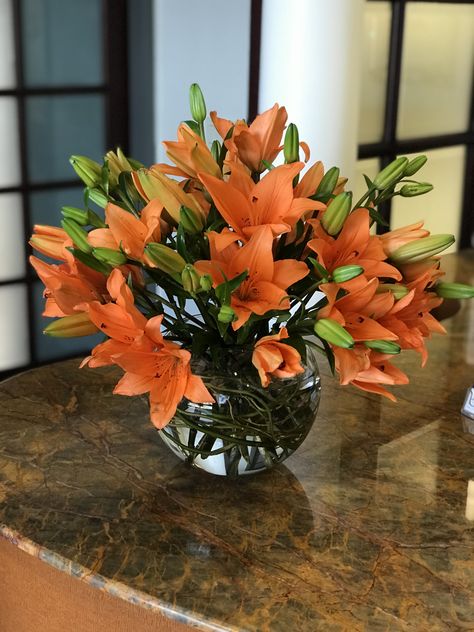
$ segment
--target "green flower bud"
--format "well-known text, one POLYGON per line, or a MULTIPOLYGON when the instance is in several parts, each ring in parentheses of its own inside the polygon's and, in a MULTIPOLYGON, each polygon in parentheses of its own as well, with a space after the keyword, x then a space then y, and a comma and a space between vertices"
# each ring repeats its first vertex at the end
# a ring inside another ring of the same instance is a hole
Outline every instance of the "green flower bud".
POLYGON ((69 219, 74 220, 78 224, 82 226, 90 225, 89 219, 88 212, 85 210, 70 206, 64 206, 61 210, 63 217, 69 219))
POLYGON ((187 264, 184 268, 181 273, 181 279, 184 290, 192 294, 196 294, 201 288, 200 279, 200 275, 196 270, 193 265, 187 264))
POLYGON ((93 249, 92 253, 95 258, 101 262, 115 267, 123 265, 127 262, 127 257, 123 252, 116 250, 102 247, 98 247, 93 249))
POLYGON ((392 355, 399 354, 402 348, 397 344, 391 341, 379 340, 371 340, 369 341, 365 341, 365 346, 377 352, 384 354, 390 354, 392 355))
POLYGON ((109 201, 107 196, 99 189, 95 188, 88 189, 88 198, 98 206, 101 208, 105 208, 109 201))
POLYGON ((328 234, 333 236, 338 234, 342 228, 351 210, 352 198, 352 192, 342 192, 334 198, 322 215, 321 224, 328 234))
POLYGON ((333 272, 332 277, 334 282, 339 283, 345 282, 355 278, 360 275, 364 272, 364 268, 358 265, 346 265, 336 268, 333 272))
POLYGON ((466 284, 456 283, 441 282, 436 285, 434 289, 437 295, 443 298, 448 299, 457 299, 474 298, 474 287, 466 284))
POLYGON ((423 260, 432 256, 444 250, 454 243, 455 239, 454 235, 448 234, 442 234, 438 235, 433 235, 412 241, 401 246, 390 255, 390 259, 395 262, 400 264, 411 263, 423 260))
POLYGON ((401 187, 400 192, 401 196, 406 197, 413 197, 421 195, 429 192, 434 189, 432 184, 426 183, 410 183, 405 185, 401 187))
POLYGON ((378 289, 377 287, 376 293, 391 292, 396 300, 400 299, 407 295, 410 292, 406 286, 399 284, 390 284, 379 284, 378 289))
POLYGON ((62 227, 68 235, 72 240, 75 246, 80 250, 85 253, 91 253, 93 249, 89 243, 87 239, 87 232, 82 229, 74 220, 65 218, 61 222, 62 227))
POLYGON ((84 183, 86 186, 91 187, 101 183, 101 179, 102 167, 96 162, 85 156, 74 155, 70 157, 69 161, 76 173, 84 183))
POLYGON ((60 318, 52 322, 44 329, 43 333, 50 336, 63 338, 68 337, 81 337, 91 335, 96 333, 100 330, 91 322, 87 313, 83 312, 60 318))
POLYGON ((215 140, 214 140, 211 145, 211 152, 212 156, 217 163, 219 162, 222 147, 219 141, 215 140))
POLYGON ((373 182, 374 187, 379 190, 383 190, 388 188, 394 184, 405 174, 405 170, 409 160, 405 157, 400 157, 393 161, 377 175, 373 182))
POLYGON ((145 252, 156 267, 162 271, 169 274, 181 274, 186 264, 185 260, 174 250, 162 244, 156 243, 149 243, 145 248, 145 252))
POLYGON ((224 323, 229 323, 233 322, 236 318, 236 315, 234 311, 231 307, 227 305, 223 305, 220 309, 219 313, 218 314, 218 321, 224 323))
POLYGON ((211 289, 213 285, 211 276, 207 274, 206 274, 200 277, 200 284, 201 290, 208 292, 211 289))
POLYGON ((193 210, 185 206, 181 206, 180 211, 180 223, 183 227, 184 231, 191 234, 196 234, 202 232, 204 225, 204 218, 200 214, 193 210))
POLYGON ((193 83, 190 88, 189 95, 191 115, 192 115, 193 119, 199 123, 201 123, 205 120, 206 116, 206 106, 204 98, 201 89, 197 83, 193 83))
POLYGON ((354 345, 354 339, 339 323, 332 319, 328 318, 324 318, 316 321, 314 328, 314 333, 322 339, 334 345, 344 348, 352 348, 354 345))
POLYGON ((331 195, 337 185, 339 177, 340 171, 338 167, 332 167, 326 172, 320 182, 315 195, 319 198, 331 195))
POLYGON ((409 161, 406 167, 403 175, 407 177, 414 175, 418 171, 422 168, 427 161, 427 157, 425 155, 421 155, 409 161))
POLYGON ((291 123, 288 127, 285 134, 284 143, 284 153, 285 163, 293 163, 299 161, 299 135, 297 126, 295 124, 291 123))

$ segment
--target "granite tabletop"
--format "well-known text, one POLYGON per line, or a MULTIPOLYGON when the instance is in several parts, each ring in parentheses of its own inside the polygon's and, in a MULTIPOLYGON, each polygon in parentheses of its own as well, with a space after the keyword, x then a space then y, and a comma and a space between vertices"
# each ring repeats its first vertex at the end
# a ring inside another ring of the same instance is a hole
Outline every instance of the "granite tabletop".
MULTIPOLYGON (((474 383, 474 300, 446 322, 449 335, 431 340, 429 365, 422 372, 416 353, 400 358, 399 365, 412 376, 410 385, 399 389, 398 405, 348 387, 339 387, 323 365, 323 401, 311 434, 302 446, 285 464, 265 473, 231 481, 186 467, 167 449, 148 420, 146 403, 142 399, 112 396, 112 387, 118 378, 115 369, 79 370, 77 360, 48 365, 0 383, 0 535, 30 554, 102 590, 207 631, 243 631, 474 630, 474 423, 459 413, 467 387, 474 383)), ((448 279, 474 283, 474 255, 446 256, 448 279)))

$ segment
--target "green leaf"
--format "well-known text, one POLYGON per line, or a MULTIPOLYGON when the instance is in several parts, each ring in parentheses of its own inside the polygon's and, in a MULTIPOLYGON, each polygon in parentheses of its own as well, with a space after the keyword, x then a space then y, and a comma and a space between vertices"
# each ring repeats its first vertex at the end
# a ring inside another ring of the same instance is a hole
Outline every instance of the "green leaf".
POLYGON ((92 256, 77 249, 71 248, 67 248, 74 256, 78 260, 85 265, 103 274, 108 276, 113 268, 97 260, 92 256))
POLYGON ((308 257, 308 259, 313 266, 315 271, 321 279, 326 279, 329 277, 329 273, 317 260, 312 257, 308 257))
POLYGON ((196 121, 192 120, 187 120, 183 121, 195 134, 200 135, 200 130, 199 125, 196 121))
POLYGON ((297 350, 301 357, 303 362, 306 362, 307 347, 303 338, 299 336, 292 336, 288 338, 281 340, 281 342, 290 346, 291 346, 297 350))
POLYGON ((367 209, 372 220, 376 222, 376 223, 389 228, 389 224, 387 222, 379 212, 372 207, 362 207, 367 209))
POLYGON ((235 291, 248 276, 248 271, 246 270, 230 280, 226 280, 215 288, 215 292, 218 299, 222 305, 230 305, 230 297, 233 291, 235 291))

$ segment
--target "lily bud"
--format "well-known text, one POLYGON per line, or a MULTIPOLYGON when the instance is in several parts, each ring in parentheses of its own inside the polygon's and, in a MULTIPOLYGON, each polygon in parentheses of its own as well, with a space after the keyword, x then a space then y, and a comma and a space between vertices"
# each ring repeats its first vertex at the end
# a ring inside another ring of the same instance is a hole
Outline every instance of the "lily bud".
POLYGON ((360 266, 356 265, 344 265, 346 266, 341 266, 335 269, 332 274, 333 281, 337 283, 342 283, 350 280, 357 277, 364 272, 364 268, 360 266))
POLYGON ((299 161, 299 135, 297 126, 295 124, 291 123, 288 127, 285 134, 284 143, 284 155, 285 163, 293 163, 299 161))
POLYGON ((73 220, 65 218, 61 222, 62 227, 71 239, 76 247, 83 252, 87 253, 91 253, 93 249, 89 243, 87 239, 87 232, 85 231, 73 220))
POLYGON ((191 234, 196 234, 202 232, 204 225, 204 219, 200 214, 186 206, 181 206, 180 211, 180 223, 183 227, 184 231, 191 234))
POLYGON ((421 155, 409 161, 406 167, 403 175, 408 177, 413 175, 422 168, 427 161, 427 157, 425 155, 421 155))
POLYGON ((218 321, 224 323, 229 323, 233 322, 236 318, 236 315, 234 311, 230 306, 224 305, 220 308, 220 310, 218 314, 218 321))
POLYGON ((91 187, 101 183, 101 177, 102 167, 96 162, 85 156, 74 155, 70 157, 69 161, 76 173, 86 186, 91 187))
POLYGON ((427 193, 434 189, 432 184, 426 183, 413 183, 409 184, 405 184, 402 188, 401 186, 400 192, 401 196, 406 197, 413 197, 427 193))
POLYGON ((373 182, 374 187, 379 190, 383 190, 388 188, 399 180, 405 173, 406 167, 408 164, 408 159, 405 157, 401 157, 394 160, 377 175, 373 182))
POLYGON ((324 318, 317 320, 314 326, 314 332, 322 339, 336 346, 344 348, 352 348, 354 345, 354 338, 336 321, 329 318, 324 318))
POLYGON ((70 206, 64 206, 61 210, 62 217, 73 220, 78 224, 82 226, 89 225, 89 221, 88 212, 85 210, 70 206))
POLYGON ((217 163, 219 162, 222 147, 219 141, 215 140, 214 140, 211 145, 211 152, 212 156, 217 163))
POLYGON ((189 95, 191 115, 192 115, 193 119, 199 123, 203 123, 206 117, 206 106, 204 98, 201 89, 197 83, 193 83, 190 88, 189 95))
POLYGON ((200 279, 200 275, 196 270, 193 265, 187 264, 184 268, 181 273, 181 280, 184 290, 192 294, 196 294, 201 288, 200 279))
POLYGON ((105 208, 109 201, 107 196, 99 189, 93 188, 88 190, 88 196, 91 201, 101 208, 105 208))
POLYGON ((213 285, 211 276, 207 274, 206 274, 200 277, 200 284, 201 290, 208 292, 211 289, 213 285))
POLYGON ((455 239, 454 235, 448 234, 441 234, 439 235, 433 235, 412 241, 401 246, 390 254, 390 259, 396 263, 402 264, 419 261, 430 257, 444 250, 454 243, 455 239))
POLYGON ((437 295, 443 298, 448 299, 457 299, 474 298, 474 287, 466 284, 456 283, 441 282, 436 285, 434 289, 437 295))
POLYGON ((44 329, 43 333, 53 337, 79 337, 91 335, 96 333, 100 330, 90 321, 89 315, 85 312, 71 315, 60 318, 52 322, 44 329))
POLYGON ((108 248, 102 247, 95 247, 92 252, 93 256, 98 260, 103 263, 116 267, 123 265, 127 262, 127 258, 125 254, 120 251, 108 248))
POLYGON ((327 196, 331 195, 338 183, 340 171, 338 167, 332 167, 326 172, 320 182, 318 187, 316 191, 316 196, 320 197, 327 196))
POLYGON ((377 352, 384 354, 388 354, 392 355, 399 354, 402 348, 397 344, 391 341, 379 340, 371 340, 369 341, 365 341, 365 346, 377 352))
POLYGON ((379 285, 376 291, 378 294, 386 292, 391 292, 396 300, 401 299, 409 293, 409 289, 405 286, 400 284, 379 284, 379 285))
POLYGON ((336 196, 328 206, 322 216, 321 223, 323 227, 329 235, 333 236, 338 234, 342 228, 351 210, 352 198, 352 193, 348 192, 343 192, 336 196))
POLYGON ((153 264, 162 271, 169 274, 181 274, 186 264, 185 260, 174 250, 162 244, 156 243, 149 243, 145 248, 145 252, 153 264))

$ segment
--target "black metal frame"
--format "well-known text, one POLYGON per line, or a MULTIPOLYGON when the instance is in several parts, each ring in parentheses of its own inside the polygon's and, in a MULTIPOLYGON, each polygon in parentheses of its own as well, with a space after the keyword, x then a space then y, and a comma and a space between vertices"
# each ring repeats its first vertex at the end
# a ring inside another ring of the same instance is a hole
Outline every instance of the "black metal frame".
MULTIPOLYGON (((383 136, 380 142, 359 145, 358 159, 380 158, 382 168, 391 162, 397 155, 416 152, 421 152, 431 149, 462 145, 466 147, 466 159, 464 176, 463 207, 462 206, 460 248, 472 247, 474 230, 474 77, 472 83, 470 117, 467 130, 463 132, 419 138, 400 140, 396 138, 402 54, 406 6, 411 0, 390 0, 392 7, 392 16, 390 34, 388 69, 383 136)), ((388 223, 390 223, 391 211, 391 200, 383 204, 380 209, 381 213, 388 223)), ((444 4, 474 4, 474 0, 444 0, 444 4)), ((420 0, 426 3, 433 2, 443 3, 443 0, 420 0)), ((380 232, 385 232, 389 228, 379 227, 380 232)), ((376 2, 381 0, 367 0, 371 2, 376 2)))
MULTIPOLYGON (((105 96, 105 115, 106 143, 107 147, 120 146, 128 152, 129 133, 128 106, 127 17, 127 0, 102 0, 102 18, 103 30, 104 82, 98 85, 84 86, 71 85, 54 87, 29 87, 25 85, 24 72, 22 24, 22 0, 11 0, 13 9, 13 24, 15 55, 16 89, 0 90, 0 97, 11 96, 17 100, 18 116, 18 133, 20 153, 20 168, 21 180, 18 186, 4 187, 0 188, 0 193, 20 193, 22 200, 22 209, 25 243, 27 243, 31 232, 31 218, 29 196, 31 192, 81 186, 78 178, 73 178, 62 181, 48 181, 31 184, 28 171, 28 141, 26 127, 26 99, 31 96, 46 95, 71 95, 96 94, 105 96)), ((26 271, 25 276, 0 281, 0 287, 16 284, 26 285, 28 316, 27 314, 30 360, 28 367, 40 365, 35 349, 34 322, 34 289, 37 278, 31 269, 28 260, 32 249, 25 247, 26 271)), ((26 367, 15 367, 14 369, 0 372, 1 377, 5 377, 26 367)))

